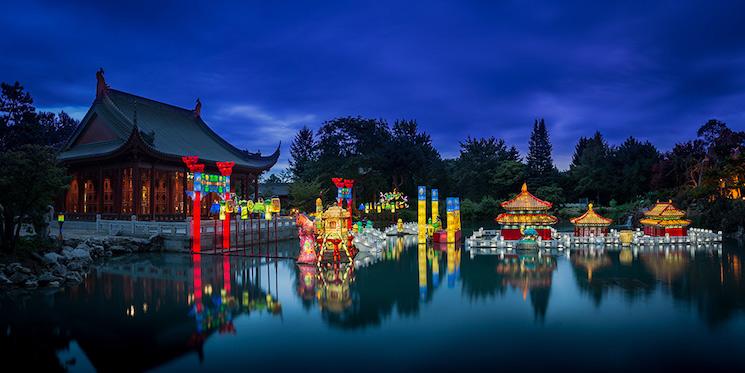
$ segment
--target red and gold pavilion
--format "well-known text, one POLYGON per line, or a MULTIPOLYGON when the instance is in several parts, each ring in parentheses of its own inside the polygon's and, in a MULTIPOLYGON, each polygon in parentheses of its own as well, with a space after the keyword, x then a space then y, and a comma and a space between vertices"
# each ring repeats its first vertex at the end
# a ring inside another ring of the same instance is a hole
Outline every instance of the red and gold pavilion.
POLYGON ((607 234, 609 225, 612 223, 612 219, 605 218, 594 211, 592 202, 588 206, 588 210, 581 216, 570 219, 570 221, 575 227, 574 232, 575 236, 588 236, 592 235, 599 236, 604 236, 607 234))
POLYGON ((657 202, 654 207, 644 213, 645 217, 639 221, 644 227, 644 234, 651 236, 664 236, 668 234, 671 236, 687 236, 687 227, 691 222, 685 219, 685 213, 674 206, 671 200, 667 202, 657 202))
POLYGON ((523 183, 521 192, 512 199, 500 204, 507 212, 500 214, 495 220, 502 225, 501 234, 505 240, 517 240, 521 239, 523 230, 527 228, 534 228, 542 239, 546 240, 551 239, 551 231, 548 226, 555 224, 558 220, 555 216, 548 214, 546 211, 552 208, 552 203, 540 199, 528 192, 527 184, 523 183))

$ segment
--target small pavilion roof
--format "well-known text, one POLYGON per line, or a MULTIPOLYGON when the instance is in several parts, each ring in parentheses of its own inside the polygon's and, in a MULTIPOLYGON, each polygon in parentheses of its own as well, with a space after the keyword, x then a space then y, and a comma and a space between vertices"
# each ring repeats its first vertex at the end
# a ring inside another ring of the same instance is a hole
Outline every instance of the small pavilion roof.
POLYGON ((521 192, 512 199, 501 203, 501 206, 505 209, 511 211, 541 211, 550 209, 552 206, 551 202, 544 201, 536 197, 529 192, 526 183, 522 184, 521 192))
POLYGON ((582 226, 608 226, 612 223, 612 219, 605 218, 594 211, 592 203, 588 204, 588 209, 583 215, 570 219, 570 222, 575 225, 582 226))
POLYGON ((657 202, 652 208, 644 213, 645 216, 651 218, 660 218, 671 219, 682 218, 686 215, 684 212, 674 206, 671 200, 667 202, 657 202))

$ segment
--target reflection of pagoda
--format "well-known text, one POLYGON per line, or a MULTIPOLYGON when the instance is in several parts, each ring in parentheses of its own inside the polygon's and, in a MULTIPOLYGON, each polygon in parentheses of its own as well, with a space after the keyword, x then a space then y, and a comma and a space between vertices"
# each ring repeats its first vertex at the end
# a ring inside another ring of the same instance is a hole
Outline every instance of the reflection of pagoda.
POLYGON ((546 240, 551 239, 551 232, 549 226, 554 224, 559 220, 546 212, 551 209, 552 203, 540 199, 528 192, 527 186, 524 182, 521 192, 512 199, 500 204, 507 212, 500 214, 495 220, 502 225, 501 234, 505 240, 517 240, 521 239, 523 230, 530 228, 534 228, 542 239, 546 240))
POLYGON ((588 281, 592 281, 593 273, 599 269, 611 265, 611 261, 609 257, 605 255, 603 251, 586 250, 575 251, 571 258, 571 260, 575 266, 583 268, 587 274, 588 281))
POLYGON ((540 320, 544 320, 552 283, 552 273, 557 267, 556 260, 553 256, 531 255, 521 255, 509 254, 499 261, 496 268, 497 273, 504 276, 503 284, 522 291, 522 295, 524 300, 530 295, 530 300, 533 307, 536 318, 540 320))
POLYGON ((340 313, 350 306, 352 303, 350 292, 350 284, 354 279, 353 264, 344 263, 340 264, 338 263, 333 265, 321 266, 319 270, 320 287, 318 291, 317 296, 320 306, 324 310, 334 313, 340 313))
POLYGON ((667 283, 671 283, 683 274, 689 263, 689 253, 682 251, 672 251, 666 254, 662 252, 653 252, 641 254, 641 260, 645 267, 653 274, 656 279, 667 283))

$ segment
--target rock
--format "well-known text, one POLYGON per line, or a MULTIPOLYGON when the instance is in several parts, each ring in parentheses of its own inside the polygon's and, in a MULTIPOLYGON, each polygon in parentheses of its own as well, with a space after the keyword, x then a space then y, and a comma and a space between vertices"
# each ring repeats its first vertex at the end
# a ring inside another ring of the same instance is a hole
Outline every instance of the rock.
POLYGON ((59 263, 59 260, 65 258, 61 255, 53 252, 49 252, 49 253, 44 254, 42 258, 43 262, 47 264, 54 264, 59 263))
POLYGON ((73 261, 80 260, 88 261, 92 260, 89 251, 79 247, 71 250, 63 250, 63 254, 65 258, 69 261, 73 261))
POLYGON ((67 270, 70 271, 82 271, 83 268, 81 263, 78 261, 72 261, 67 264, 67 270))
POLYGON ((71 272, 73 271, 66 273, 65 278, 66 282, 74 283, 78 283, 82 282, 82 277, 76 272, 71 272))
POLYGON ((52 273, 48 272, 43 272, 37 279, 37 280, 40 285, 44 285, 54 281, 58 281, 59 277, 53 275, 52 273))
POLYGON ((5 274, 0 273, 0 285, 9 285, 13 283, 4 275, 5 274))
POLYGON ((76 247, 76 249, 84 250, 84 251, 88 252, 92 249, 91 248, 88 244, 84 243, 79 243, 76 247))
POLYGON ((38 282, 35 280, 27 280, 24 284, 25 287, 32 288, 38 287, 38 282))
POLYGON ((90 249, 91 256, 99 257, 103 255, 104 255, 104 250, 105 252, 104 246, 98 244, 92 243, 91 245, 90 243, 91 251, 90 249))
POLYGON ((132 249, 121 245, 113 245, 110 247, 110 251, 114 254, 119 254, 128 253, 132 252, 132 249))
POLYGON ((27 274, 20 272, 14 272, 9 278, 10 281, 14 284, 20 284, 24 283, 31 278, 31 276, 27 274))
POLYGON ((53 275, 56 276, 60 277, 64 277, 68 271, 67 272, 67 268, 63 265, 61 264, 57 264, 51 268, 50 269, 53 275))
POLYGON ((31 272, 30 268, 23 267, 20 263, 16 262, 12 263, 10 263, 6 268, 6 273, 20 272, 26 274, 30 274, 31 272))
POLYGON ((106 250, 108 251, 105 251, 104 255, 107 257, 111 257, 113 254, 111 250, 106 250))
POLYGON ((60 282, 56 281, 52 281, 47 284, 48 287, 58 287, 60 286, 60 282))

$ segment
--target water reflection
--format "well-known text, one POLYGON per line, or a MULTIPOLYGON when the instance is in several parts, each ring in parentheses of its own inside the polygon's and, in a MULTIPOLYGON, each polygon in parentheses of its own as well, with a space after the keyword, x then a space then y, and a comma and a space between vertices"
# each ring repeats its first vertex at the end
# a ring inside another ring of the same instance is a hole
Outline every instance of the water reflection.
MULTIPOLYGON (((568 252, 502 252, 495 255, 471 255, 453 244, 438 246, 418 244, 415 237, 391 237, 382 253, 355 264, 323 265, 298 265, 290 260, 211 255, 153 255, 114 259, 96 268, 80 287, 44 292, 6 294, 0 298, 1 322, 0 348, 12 358, 38 369, 64 368, 71 356, 100 370, 144 371, 194 355, 196 364, 215 368, 215 359, 226 346, 240 346, 236 362, 272 352, 247 341, 261 337, 300 351, 309 338, 343 338, 345 344, 355 345, 360 355, 376 356, 374 343, 351 331, 374 330, 374 337, 388 342, 400 333, 417 335, 417 345, 437 347, 428 331, 446 324, 449 338, 463 342, 484 330, 498 343, 508 336, 561 323, 573 326, 571 330, 551 329, 555 336, 574 341, 571 336, 593 332, 600 339, 610 331, 598 327, 612 313, 615 326, 633 331, 641 323, 666 324, 679 317, 686 321, 677 328, 690 326, 692 319, 683 317, 691 312, 708 328, 694 329, 700 339, 724 325, 745 325, 745 291, 740 249, 719 250, 621 249, 585 248, 568 252), (499 333, 508 324, 515 333, 499 333)), ((571 349, 533 338, 534 347, 571 354, 571 349)), ((299 248, 296 241, 282 246, 282 256, 294 256, 299 248)), ((672 335, 674 329, 654 330, 658 335, 672 335)))

